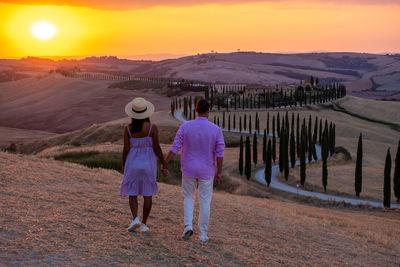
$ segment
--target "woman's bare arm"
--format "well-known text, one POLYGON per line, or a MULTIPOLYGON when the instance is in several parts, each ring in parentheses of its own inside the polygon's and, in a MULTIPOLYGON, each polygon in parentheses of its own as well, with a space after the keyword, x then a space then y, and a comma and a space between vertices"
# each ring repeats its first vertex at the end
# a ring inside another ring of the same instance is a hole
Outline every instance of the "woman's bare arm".
POLYGON ((156 155, 160 161, 164 168, 167 168, 167 163, 166 163, 163 155, 162 150, 159 143, 159 134, 157 126, 153 124, 152 129, 152 131, 151 135, 153 139, 153 149, 156 155))
POLYGON ((124 171, 125 164, 127 156, 129 152, 130 146, 129 136, 128 132, 127 127, 125 127, 124 132, 124 144, 122 156, 122 171, 124 171))

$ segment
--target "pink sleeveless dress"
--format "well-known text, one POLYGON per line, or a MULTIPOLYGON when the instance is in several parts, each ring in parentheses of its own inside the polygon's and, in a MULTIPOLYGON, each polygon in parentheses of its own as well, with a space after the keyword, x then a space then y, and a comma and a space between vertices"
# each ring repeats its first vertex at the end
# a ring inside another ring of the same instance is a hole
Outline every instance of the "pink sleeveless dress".
POLYGON ((140 195, 145 196, 150 196, 155 195, 158 191, 157 180, 156 182, 157 174, 157 160, 153 148, 153 139, 149 135, 151 131, 152 125, 150 125, 149 133, 146 137, 138 138, 133 138, 130 131, 129 126, 127 126, 130 142, 130 150, 127 156, 125 166, 123 180, 121 185, 120 194, 122 196, 136 196, 140 195))

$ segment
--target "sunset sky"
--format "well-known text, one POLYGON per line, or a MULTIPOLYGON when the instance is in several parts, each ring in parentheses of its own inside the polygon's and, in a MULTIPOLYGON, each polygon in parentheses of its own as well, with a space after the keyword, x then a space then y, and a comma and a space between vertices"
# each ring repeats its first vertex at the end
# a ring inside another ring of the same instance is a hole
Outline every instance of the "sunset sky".
POLYGON ((160 0, 139 1, 131 0, 81 0, 0 0, 0 58, 15 58, 29 56, 66 56, 111 55, 124 56, 148 54, 194 54, 215 51, 221 52, 244 51, 283 52, 340 51, 381 53, 386 52, 400 52, 400 0, 316 0, 312 1, 296 0, 243 1, 237 0, 224 1, 160 0), (32 26, 39 22, 50 25, 51 29, 32 26))

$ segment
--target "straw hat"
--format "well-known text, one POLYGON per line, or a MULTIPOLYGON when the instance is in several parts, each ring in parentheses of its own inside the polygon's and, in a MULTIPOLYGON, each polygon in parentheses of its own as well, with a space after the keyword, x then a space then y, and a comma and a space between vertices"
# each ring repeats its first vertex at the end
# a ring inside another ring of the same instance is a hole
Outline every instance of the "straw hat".
POLYGON ((154 105, 150 102, 140 97, 136 97, 138 98, 135 98, 125 106, 125 111, 128 116, 135 119, 144 119, 149 117, 153 114, 154 110, 154 105))

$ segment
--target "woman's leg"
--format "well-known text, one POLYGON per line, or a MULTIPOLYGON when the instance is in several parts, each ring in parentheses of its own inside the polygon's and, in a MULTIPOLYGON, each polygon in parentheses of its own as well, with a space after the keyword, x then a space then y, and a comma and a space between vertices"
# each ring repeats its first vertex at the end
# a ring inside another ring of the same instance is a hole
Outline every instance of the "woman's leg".
POLYGON ((138 203, 137 196, 129 196, 129 203, 133 218, 133 220, 137 217, 138 209, 138 203))
POLYGON ((143 213, 143 218, 142 223, 146 224, 148 216, 149 216, 151 210, 152 204, 152 196, 144 196, 143 213))

